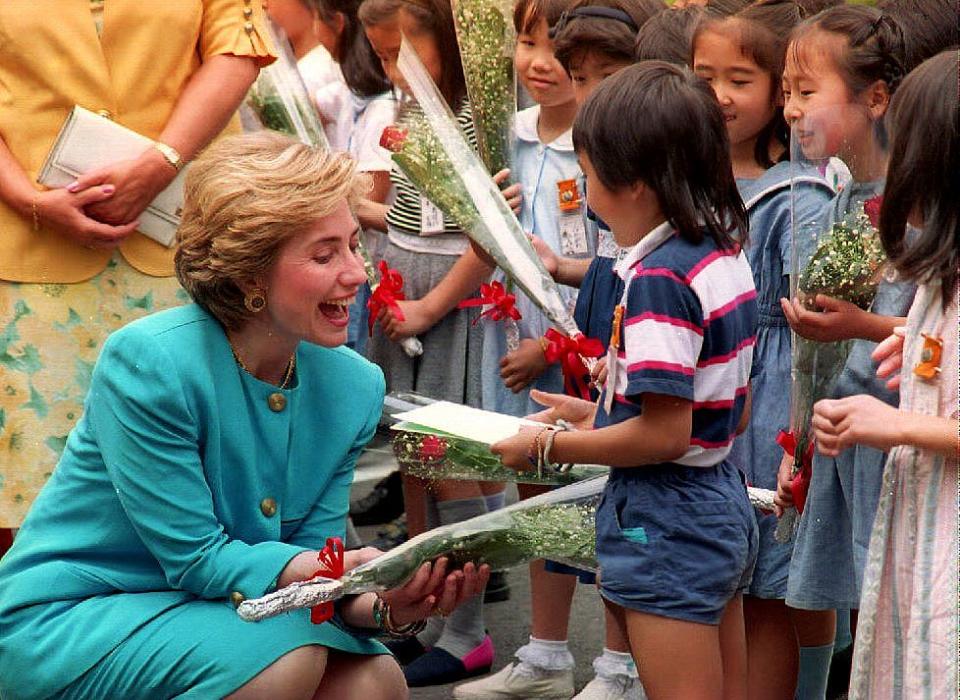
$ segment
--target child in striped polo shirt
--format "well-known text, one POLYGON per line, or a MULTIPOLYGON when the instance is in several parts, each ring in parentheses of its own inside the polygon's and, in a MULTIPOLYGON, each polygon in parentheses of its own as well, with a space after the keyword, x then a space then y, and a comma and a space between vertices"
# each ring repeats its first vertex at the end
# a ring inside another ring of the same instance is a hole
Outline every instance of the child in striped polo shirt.
POLYGON ((735 435, 746 423, 757 310, 752 272, 736 241, 745 241, 747 222, 731 169, 724 117, 710 87, 684 68, 651 60, 626 68, 606 80, 581 108, 574 126, 574 143, 587 183, 588 205, 610 225, 619 246, 631 249, 614 269, 625 285, 615 316, 607 362, 607 381, 598 406, 572 398, 548 397, 553 409, 546 417, 566 418, 585 430, 566 432, 549 428, 524 432, 492 447, 508 465, 517 468, 542 459, 549 463, 604 463, 612 467, 596 523, 601 595, 627 635, 643 686, 651 698, 746 696, 746 664, 741 592, 748 586, 757 550, 757 530, 741 473, 726 460, 735 435))

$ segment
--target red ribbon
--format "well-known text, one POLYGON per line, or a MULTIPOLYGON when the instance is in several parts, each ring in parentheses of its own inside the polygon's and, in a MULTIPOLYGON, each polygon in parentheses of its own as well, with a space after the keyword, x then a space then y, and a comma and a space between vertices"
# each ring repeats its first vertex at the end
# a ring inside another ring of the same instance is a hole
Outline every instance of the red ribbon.
POLYGON ((586 337, 579 333, 572 338, 564 335, 555 329, 550 328, 545 335, 546 345, 544 349, 545 359, 552 364, 560 360, 563 372, 566 393, 575 396, 579 396, 585 400, 590 400, 589 382, 584 378, 589 374, 582 358, 586 357, 595 358, 601 357, 604 353, 604 346, 598 339, 586 337))
POLYGON ((521 314, 515 307, 516 298, 514 294, 507 293, 502 283, 495 281, 489 284, 485 283, 480 285, 480 297, 463 300, 457 305, 458 309, 480 306, 491 306, 474 321, 475 324, 480 318, 487 317, 496 322, 510 318, 516 321, 521 320, 521 314))
MULTIPOLYGON (((795 507, 798 513, 803 512, 812 474, 812 462, 814 445, 811 440, 800 459, 800 469, 796 470, 791 482, 791 490, 795 507)), ((775 441, 784 449, 785 453, 797 460, 797 439, 794 433, 780 430, 775 441)))
MULTIPOLYGON (((318 554, 319 569, 312 574, 311 578, 322 577, 333 579, 338 579, 344 574, 344 546, 342 541, 339 537, 327 538, 326 545, 318 554)), ((331 619, 334 614, 334 601, 327 601, 311 608, 311 623, 320 624, 331 619)))
POLYGON ((875 228, 879 228, 880 211, 882 207, 883 195, 881 194, 869 199, 864 202, 864 211, 870 221, 871 225, 875 228))
POLYGON ((388 267, 386 261, 381 260, 378 264, 380 275, 380 280, 367 302, 367 307, 369 312, 368 321, 368 333, 372 335, 373 327, 381 309, 385 308, 389 309, 394 318, 398 321, 404 321, 405 318, 397 302, 405 299, 403 288, 404 281, 402 275, 396 270, 388 267))

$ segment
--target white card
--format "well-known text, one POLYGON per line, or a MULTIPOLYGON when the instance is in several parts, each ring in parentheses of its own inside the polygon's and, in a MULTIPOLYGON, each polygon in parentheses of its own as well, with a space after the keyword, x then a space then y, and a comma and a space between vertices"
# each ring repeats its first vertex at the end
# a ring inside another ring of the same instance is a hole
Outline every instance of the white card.
POLYGON ((562 256, 580 256, 587 255, 589 251, 585 226, 582 215, 579 211, 573 214, 560 214, 560 244, 562 256))
POLYGON ((490 445, 517 434, 521 426, 531 426, 544 425, 537 422, 444 401, 439 401, 422 407, 394 415, 395 420, 415 423, 460 437, 490 445))
POLYGON ((444 219, 443 212, 425 196, 421 195, 420 199, 421 215, 421 225, 420 230, 422 235, 434 235, 444 233, 444 219))

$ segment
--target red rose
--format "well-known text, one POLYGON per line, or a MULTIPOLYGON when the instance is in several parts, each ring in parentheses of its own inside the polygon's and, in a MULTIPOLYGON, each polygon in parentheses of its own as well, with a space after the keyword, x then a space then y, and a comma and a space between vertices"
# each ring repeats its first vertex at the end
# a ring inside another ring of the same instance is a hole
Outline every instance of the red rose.
POLYGON ((382 133, 379 144, 382 147, 394 153, 399 152, 402 148, 407 137, 408 131, 401 127, 394 125, 385 127, 382 133))
POLYGON ((436 436, 428 435, 423 437, 420 444, 419 455, 420 459, 426 461, 430 461, 442 459, 445 455, 447 447, 446 441, 436 436))

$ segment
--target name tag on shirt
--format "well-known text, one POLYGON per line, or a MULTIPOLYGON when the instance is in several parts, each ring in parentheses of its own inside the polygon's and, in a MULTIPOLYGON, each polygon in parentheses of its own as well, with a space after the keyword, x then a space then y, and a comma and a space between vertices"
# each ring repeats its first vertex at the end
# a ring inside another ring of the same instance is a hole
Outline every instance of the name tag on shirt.
POLYGON ((445 229, 443 212, 425 196, 421 194, 420 198, 421 218, 421 225, 420 229, 421 235, 427 236, 444 233, 445 229))
POLYGON ((582 214, 582 200, 576 179, 557 181, 559 216, 559 227, 561 254, 565 256, 583 256, 589 253, 585 223, 582 214))

